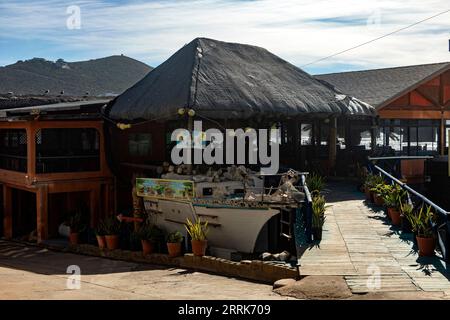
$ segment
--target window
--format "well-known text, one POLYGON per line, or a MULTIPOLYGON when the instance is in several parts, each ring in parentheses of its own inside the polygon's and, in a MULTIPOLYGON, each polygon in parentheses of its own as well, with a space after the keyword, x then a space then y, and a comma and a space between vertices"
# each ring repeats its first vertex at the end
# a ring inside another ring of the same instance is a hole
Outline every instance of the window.
POLYGON ((415 120, 385 119, 380 122, 380 136, 377 140, 377 146, 385 139, 381 135, 383 131, 386 138, 388 146, 398 155, 430 155, 438 153, 439 139, 439 134, 440 130, 439 125, 439 121, 433 120, 415 120))
POLYGON ((312 145, 313 143, 313 137, 312 124, 301 124, 301 128, 300 132, 301 138, 301 145, 312 145))
POLYGON ((131 156, 137 156, 141 157, 144 156, 148 156, 151 154, 152 140, 151 134, 145 133, 130 133, 129 136, 128 142, 129 154, 131 156))
POLYGON ((43 173, 79 172, 92 171, 96 171, 100 170, 100 159, 99 154, 100 150, 99 143, 99 134, 97 130, 92 128, 53 128, 49 129, 41 129, 36 132, 36 173, 43 173))
POLYGON ((25 129, 0 129, 0 168, 6 170, 16 171, 21 172, 27 172, 27 134, 25 129))

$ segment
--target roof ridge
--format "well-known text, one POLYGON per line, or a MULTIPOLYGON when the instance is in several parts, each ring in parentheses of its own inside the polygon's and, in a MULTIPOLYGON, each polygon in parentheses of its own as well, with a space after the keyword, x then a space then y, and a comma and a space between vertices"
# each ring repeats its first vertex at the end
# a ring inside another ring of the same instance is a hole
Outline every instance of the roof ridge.
POLYGON ((320 74, 316 74, 313 76, 324 76, 337 74, 356 73, 364 72, 377 71, 385 70, 400 69, 415 67, 427 66, 438 65, 440 64, 445 65, 449 65, 450 61, 444 61, 446 62, 441 62, 422 64, 414 65, 402 66, 390 67, 361 70, 348 71, 338 72, 320 74))

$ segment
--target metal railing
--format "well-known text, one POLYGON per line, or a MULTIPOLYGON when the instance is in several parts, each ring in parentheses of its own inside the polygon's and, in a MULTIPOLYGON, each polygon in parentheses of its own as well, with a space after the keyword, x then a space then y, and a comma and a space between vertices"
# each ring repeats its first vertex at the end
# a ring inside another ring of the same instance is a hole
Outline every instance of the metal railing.
POLYGON ((438 223, 433 223, 432 227, 437 231, 439 247, 440 247, 444 260, 449 261, 450 259, 450 249, 449 245, 450 235, 450 225, 449 216, 450 212, 447 211, 436 204, 429 199, 395 177, 380 167, 374 164, 374 168, 379 171, 378 172, 386 177, 393 182, 397 184, 408 193, 409 202, 411 200, 411 195, 415 196, 420 201, 432 207, 438 215, 438 223))
POLYGON ((305 219, 306 224, 305 227, 305 234, 307 242, 312 242, 312 213, 313 215, 312 208, 312 196, 307 185, 306 180, 306 175, 308 174, 301 174, 301 182, 305 195, 304 209, 305 219))

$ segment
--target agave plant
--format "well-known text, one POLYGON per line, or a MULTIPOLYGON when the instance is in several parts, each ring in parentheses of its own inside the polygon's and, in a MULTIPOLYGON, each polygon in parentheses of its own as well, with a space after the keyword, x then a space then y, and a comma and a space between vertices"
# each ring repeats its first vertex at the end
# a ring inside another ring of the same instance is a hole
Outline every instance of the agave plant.
POLYGON ((403 203, 403 200, 400 204, 400 211, 403 216, 410 221, 410 217, 414 214, 414 209, 413 205, 412 205, 408 203, 403 203))
POLYGON ((313 211, 312 220, 312 227, 315 228, 322 228, 323 225, 325 221, 325 213, 326 207, 327 209, 326 202, 324 196, 319 195, 319 196, 314 197, 312 201, 312 213, 313 211))
POLYGON ((192 240, 199 240, 201 241, 206 240, 206 236, 208 232, 208 223, 207 221, 203 221, 202 222, 200 218, 195 219, 193 223, 188 217, 186 223, 185 227, 187 231, 191 237, 192 240))
POLYGON ((313 174, 308 175, 306 179, 306 184, 313 195, 318 195, 323 191, 325 186, 325 182, 323 177, 315 173, 311 173, 313 174))
POLYGON ((409 221, 412 227, 412 229, 418 237, 425 238, 432 238, 433 236, 432 222, 434 221, 435 217, 434 213, 431 206, 421 206, 419 210, 414 214, 409 215, 409 221))

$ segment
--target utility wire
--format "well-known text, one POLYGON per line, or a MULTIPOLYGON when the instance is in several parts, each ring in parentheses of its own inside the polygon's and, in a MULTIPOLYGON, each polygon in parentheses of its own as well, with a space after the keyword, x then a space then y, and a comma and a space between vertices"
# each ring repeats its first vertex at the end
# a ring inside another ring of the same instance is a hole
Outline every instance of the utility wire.
POLYGON ((419 24, 427 21, 449 12, 450 12, 450 8, 446 10, 429 17, 409 25, 391 32, 370 40, 352 47, 344 50, 325 57, 316 60, 301 66, 299 67, 302 68, 311 65, 336 56, 347 52, 363 46, 384 38, 397 33, 415 26, 419 24))

